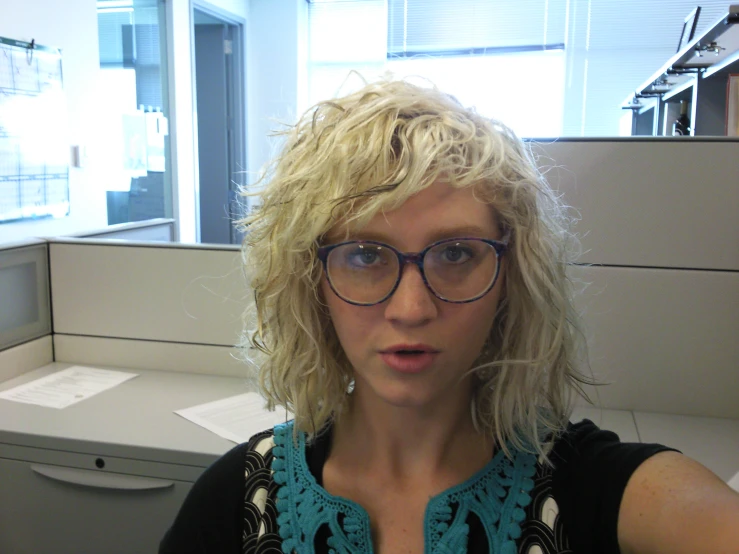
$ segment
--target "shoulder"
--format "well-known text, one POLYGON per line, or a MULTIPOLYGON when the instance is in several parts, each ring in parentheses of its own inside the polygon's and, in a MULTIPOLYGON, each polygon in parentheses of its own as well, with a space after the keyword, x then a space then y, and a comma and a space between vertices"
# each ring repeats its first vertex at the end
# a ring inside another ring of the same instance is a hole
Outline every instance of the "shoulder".
POLYGON ((184 501, 173 523, 160 544, 159 554, 197 552, 241 552, 241 543, 244 520, 245 500, 249 485, 268 476, 271 455, 273 430, 267 430, 255 435, 246 442, 236 446, 219 458, 205 470, 192 487, 184 501))
POLYGON ((558 506, 560 518, 569 535, 571 545, 576 552, 618 553, 618 523, 620 506, 627 485, 632 475, 640 465, 656 454, 673 449, 658 444, 622 443, 616 433, 598 428, 592 421, 586 419, 578 423, 570 423, 564 432, 555 442, 549 456, 554 466, 551 475, 552 495, 558 506))
POLYGON ((660 452, 673 449, 660 444, 637 443, 621 442, 618 435, 611 431, 601 429, 590 420, 585 419, 577 423, 569 423, 566 429, 555 441, 550 456, 555 468, 555 479, 561 483, 566 480, 596 479, 605 474, 618 473, 622 475, 630 476, 638 466, 648 458, 660 452))
POLYGON ((624 554, 659 552, 670 552, 676 554, 699 552, 736 552, 739 544, 739 495, 716 475, 698 462, 676 452, 665 452, 651 458, 637 469, 626 487, 619 516, 618 531, 619 543, 624 554))

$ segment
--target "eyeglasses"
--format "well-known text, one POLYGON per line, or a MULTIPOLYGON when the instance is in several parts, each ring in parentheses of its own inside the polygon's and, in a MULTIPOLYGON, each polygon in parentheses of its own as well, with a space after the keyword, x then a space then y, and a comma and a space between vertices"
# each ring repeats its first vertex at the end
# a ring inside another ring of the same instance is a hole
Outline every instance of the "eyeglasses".
POLYGON ((350 304, 368 306, 380 303, 388 299, 398 287, 405 265, 411 263, 417 265, 426 286, 438 298, 449 303, 467 303, 480 299, 492 289, 499 275, 501 255, 506 251, 510 235, 507 233, 501 241, 476 238, 450 238, 433 243, 418 253, 403 253, 389 245, 380 242, 365 240, 351 241, 319 247, 318 256, 322 263, 329 285, 336 295, 350 304))

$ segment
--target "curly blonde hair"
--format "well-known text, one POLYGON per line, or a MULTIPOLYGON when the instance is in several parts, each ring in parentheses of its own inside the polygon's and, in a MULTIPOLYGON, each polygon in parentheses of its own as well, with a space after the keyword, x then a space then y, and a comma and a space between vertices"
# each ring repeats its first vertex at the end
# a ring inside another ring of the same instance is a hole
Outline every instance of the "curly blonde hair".
POLYGON ((321 265, 316 252, 322 237, 339 222, 360 228, 379 212, 396 208, 441 177, 455 187, 472 187, 477 197, 495 207, 501 227, 511 234, 506 271, 506 291, 485 346, 471 370, 477 379, 471 410, 477 429, 490 435, 510 455, 507 444, 542 455, 545 462, 553 440, 564 430, 571 414, 573 390, 588 398, 580 384, 596 384, 577 369, 583 344, 578 315, 572 306, 573 285, 566 268, 577 251, 566 208, 538 171, 527 148, 503 123, 483 117, 437 89, 389 79, 371 84, 342 98, 319 103, 286 131, 283 152, 273 161, 259 195, 262 204, 239 223, 246 232, 243 255, 255 299, 244 344, 264 353, 257 362, 244 347, 245 357, 256 364, 260 389, 271 407, 283 406, 294 414, 296 431, 304 431, 311 437, 343 409, 354 377, 320 295, 321 265))

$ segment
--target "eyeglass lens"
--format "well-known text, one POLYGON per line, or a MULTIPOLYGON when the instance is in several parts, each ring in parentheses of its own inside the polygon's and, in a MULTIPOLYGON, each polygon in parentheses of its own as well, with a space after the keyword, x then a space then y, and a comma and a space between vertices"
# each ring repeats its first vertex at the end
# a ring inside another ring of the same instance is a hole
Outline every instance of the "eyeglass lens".
MULTIPOLYGON (((485 293, 490 287, 496 275, 498 262, 497 253, 491 245, 481 240, 473 239, 459 240, 455 239, 437 244, 426 252, 423 263, 427 283, 436 294, 446 300, 455 301, 471 300, 485 293)), ((398 257, 392 249, 383 245, 353 242, 339 246, 330 252, 327 262, 328 277, 336 293, 346 300, 361 304, 372 304, 383 300, 394 288, 400 276, 398 257)))

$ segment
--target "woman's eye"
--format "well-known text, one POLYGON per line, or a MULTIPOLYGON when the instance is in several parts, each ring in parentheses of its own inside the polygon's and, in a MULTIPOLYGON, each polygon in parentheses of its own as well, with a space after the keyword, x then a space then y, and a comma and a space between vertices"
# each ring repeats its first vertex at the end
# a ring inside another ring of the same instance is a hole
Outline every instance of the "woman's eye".
POLYGON ((353 263, 359 265, 363 265, 367 266, 375 264, 379 259, 379 254, 375 251, 364 248, 359 249, 351 253, 350 258, 353 263))
POLYGON ((466 261, 472 257, 471 255, 472 253, 467 249, 463 248, 459 246, 447 246, 442 253, 442 261, 450 263, 462 263, 466 261))

